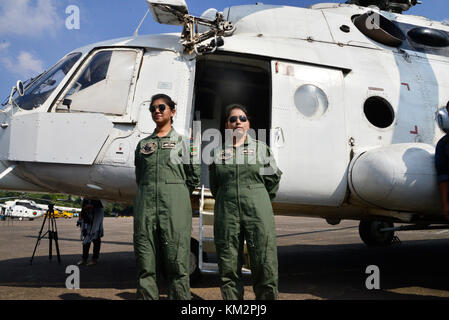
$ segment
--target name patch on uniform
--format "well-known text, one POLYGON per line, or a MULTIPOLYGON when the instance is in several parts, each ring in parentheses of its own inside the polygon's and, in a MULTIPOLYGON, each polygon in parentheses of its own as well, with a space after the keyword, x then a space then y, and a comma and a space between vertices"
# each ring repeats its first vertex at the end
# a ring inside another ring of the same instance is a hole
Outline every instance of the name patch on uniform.
POLYGON ((148 142, 140 149, 141 153, 147 155, 151 154, 156 150, 157 146, 157 144, 153 142, 148 142))
POLYGON ((176 143, 174 142, 163 142, 162 145, 162 149, 175 149, 176 145, 176 143))
POLYGON ((223 150, 221 155, 221 159, 224 160, 231 159, 233 156, 233 150, 229 149, 225 150, 223 150))
POLYGON ((255 153, 255 149, 246 148, 242 150, 242 154, 245 155, 254 155, 255 153))

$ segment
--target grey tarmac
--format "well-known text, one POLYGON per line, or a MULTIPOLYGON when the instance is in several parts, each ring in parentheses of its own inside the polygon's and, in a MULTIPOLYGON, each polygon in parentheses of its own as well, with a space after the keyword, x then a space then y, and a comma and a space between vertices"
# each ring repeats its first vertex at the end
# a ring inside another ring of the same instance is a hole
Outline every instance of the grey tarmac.
MULTIPOLYGON (((384 248, 368 248, 359 239, 357 221, 342 221, 339 225, 331 226, 321 219, 281 216, 275 216, 279 263, 279 299, 286 300, 322 299, 326 300, 381 299, 393 300, 412 299, 449 299, 449 231, 442 230, 401 232, 397 234, 403 243, 384 248), (371 265, 379 266, 380 273, 380 289, 367 290, 365 283, 368 276, 365 269, 371 265)), ((30 261, 42 220, 26 221, 0 221, 0 300, 71 300, 86 299, 135 300, 135 264, 132 238, 133 218, 104 218, 105 235, 103 239, 99 263, 94 266, 80 267, 80 290, 66 289, 65 283, 68 276, 65 272, 67 266, 75 264, 81 258, 81 245, 75 219, 58 219, 57 224, 62 263, 58 264, 54 247, 52 262, 48 257, 48 239, 43 239, 39 245, 32 266, 30 261)), ((208 274, 192 285, 191 290, 193 299, 221 299, 218 275, 208 274)), ((250 278, 245 276, 245 299, 254 299, 250 278)), ((167 299, 166 282, 161 282, 161 299, 167 299)), ((198 236, 198 218, 193 218, 193 237, 198 236)))

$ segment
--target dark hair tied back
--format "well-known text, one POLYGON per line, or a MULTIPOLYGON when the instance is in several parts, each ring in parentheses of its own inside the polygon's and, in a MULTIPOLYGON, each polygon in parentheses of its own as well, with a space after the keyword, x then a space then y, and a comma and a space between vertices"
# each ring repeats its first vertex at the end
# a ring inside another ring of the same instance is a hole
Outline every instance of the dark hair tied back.
POLYGON ((227 106, 225 110, 225 121, 228 121, 229 118, 232 111, 232 110, 236 109, 240 109, 243 113, 244 112, 248 120, 249 121, 250 121, 250 117, 247 110, 245 106, 238 104, 231 104, 227 106))
MULTIPOLYGON (((149 105, 152 105, 155 100, 162 99, 168 105, 171 110, 174 110, 176 105, 176 104, 171 98, 171 97, 165 94, 155 94, 157 95, 153 95, 151 99, 151 104, 149 105)), ((173 118, 171 118, 171 123, 173 123, 173 118)))
POLYGON ((165 102, 172 110, 175 109, 176 104, 168 95, 164 94, 155 94, 157 95, 153 95, 151 99, 151 104, 152 106, 153 102, 159 99, 163 99, 165 102))

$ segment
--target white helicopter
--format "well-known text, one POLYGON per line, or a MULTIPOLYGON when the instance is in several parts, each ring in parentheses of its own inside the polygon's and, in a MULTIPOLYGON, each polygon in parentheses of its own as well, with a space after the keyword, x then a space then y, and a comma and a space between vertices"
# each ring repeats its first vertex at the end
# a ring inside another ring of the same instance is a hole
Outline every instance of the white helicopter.
MULTIPOLYGON (((26 219, 33 220, 42 216, 45 215, 48 209, 48 204, 40 204, 35 201, 30 199, 13 199, 15 200, 5 201, 4 204, 0 204, 0 214, 4 217, 14 218, 20 220, 26 219)), ((55 212, 55 217, 62 217, 67 218, 78 217, 82 209, 71 207, 59 206, 54 206, 55 212)), ((0 199, 1 200, 9 199, 14 197, 9 197, 0 199)), ((57 202, 58 202, 64 199, 58 199, 57 202)), ((49 202, 47 199, 43 201, 49 202)))
MULTIPOLYGON (((273 205, 276 214, 318 217, 333 225, 344 219, 360 220, 360 236, 368 245, 385 245, 391 243, 395 230, 448 228, 441 212, 434 163, 434 145, 444 134, 436 120, 436 114, 449 99, 449 26, 423 17, 400 14, 416 4, 416 0, 356 1, 317 4, 307 8, 257 4, 226 8, 221 12, 210 8, 200 18, 189 15, 185 0, 147 0, 153 18, 159 23, 184 26, 182 34, 139 35, 92 44, 69 53, 50 69, 24 85, 20 81, 0 111, 0 189, 36 192, 56 192, 114 201, 131 203, 135 195, 134 150, 138 141, 153 132, 154 125, 148 112, 151 95, 163 92, 174 98, 178 105, 173 127, 179 132, 191 136, 194 121, 201 122, 201 132, 223 125, 223 108, 232 102, 246 105, 252 115, 252 128, 270 130, 267 140, 283 173, 280 189, 273 205), (393 223, 407 224, 395 229, 393 223)), ((202 185, 208 186, 207 167, 204 163, 202 170, 202 185)))
POLYGON ((31 200, 26 200, 16 199, 12 201, 6 201, 2 206, 1 204, 2 209, 1 211, 3 216, 20 220, 28 219, 29 220, 33 220, 42 216, 46 213, 46 209, 41 205, 37 204, 31 200))

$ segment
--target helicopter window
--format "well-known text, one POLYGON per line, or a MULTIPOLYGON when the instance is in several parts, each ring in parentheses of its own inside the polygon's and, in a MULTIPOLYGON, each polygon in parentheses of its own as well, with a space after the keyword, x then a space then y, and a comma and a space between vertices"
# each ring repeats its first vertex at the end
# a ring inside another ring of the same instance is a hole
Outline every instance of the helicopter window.
POLYGON ((122 115, 125 111, 128 101, 129 93, 136 67, 137 50, 103 50, 96 53, 83 69, 80 74, 76 79, 63 100, 57 107, 57 111, 66 113, 68 103, 71 112, 96 112, 115 115, 122 115))
MULTIPOLYGON (((88 67, 84 71, 78 79, 77 81, 79 85, 79 91, 83 90, 101 81, 106 79, 107 70, 108 70, 112 54, 112 51, 104 51, 95 55, 88 67)), ((68 94, 69 95, 74 94, 75 87, 72 87, 68 94)))
POLYGON ((17 201, 16 206, 22 206, 28 209, 32 209, 33 210, 37 209, 37 207, 30 203, 24 202, 18 202, 17 201))
POLYGON ((395 116, 393 109, 389 102, 381 97, 375 96, 367 99, 364 105, 364 113, 369 122, 373 125, 379 128, 386 128, 393 124, 395 116))
POLYGON ((46 101, 46 100, 82 55, 81 53, 72 53, 65 57, 47 72, 40 76, 38 80, 25 90, 24 96, 16 98, 16 102, 23 110, 31 110, 38 107, 46 101))
POLYGON ((326 94, 321 89, 314 85, 308 84, 300 86, 295 92, 294 99, 295 105, 298 111, 303 115, 308 118, 315 118, 320 116, 324 114, 328 107, 328 100, 326 94))
POLYGON ((410 30, 407 34, 414 42, 428 46, 435 47, 445 47, 449 46, 449 39, 448 35, 444 32, 439 30, 429 28, 421 27, 417 27, 410 30))
MULTIPOLYGON (((36 76, 23 81, 23 85, 25 90, 26 91, 30 85, 34 83, 44 72, 36 76)), ((0 110, 4 109, 2 107, 6 106, 8 104, 9 100, 9 96, 7 96, 0 106, 0 110)), ((18 95, 17 91, 15 91, 13 95, 13 99, 15 100, 16 99, 18 95)))

